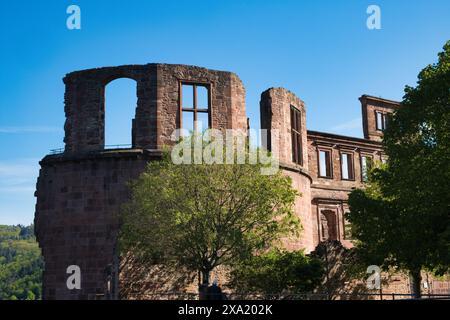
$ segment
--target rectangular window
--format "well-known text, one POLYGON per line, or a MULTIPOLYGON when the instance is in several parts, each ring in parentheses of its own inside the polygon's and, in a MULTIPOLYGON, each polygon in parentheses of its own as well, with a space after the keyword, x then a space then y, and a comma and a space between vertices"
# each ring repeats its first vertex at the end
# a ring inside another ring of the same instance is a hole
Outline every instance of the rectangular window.
POLYGON ((319 152, 319 176, 322 177, 331 178, 332 176, 331 154, 331 151, 321 150, 319 152))
POLYGON ((341 167, 342 179, 345 180, 354 180, 354 172, 353 159, 353 155, 349 153, 342 153, 341 156, 341 167))
POLYGON ((376 129, 381 131, 382 129, 383 131, 383 116, 381 112, 376 111, 376 129))
POLYGON ((368 156, 361 156, 361 170, 362 180, 363 182, 367 182, 368 180, 368 173, 371 167, 372 163, 372 157, 368 156))
POLYGON ((209 85, 205 84, 185 83, 181 83, 180 106, 181 111, 180 128, 186 129, 190 132, 196 131, 201 132, 210 127, 210 89, 209 85))
POLYGON ((292 162, 302 165, 302 147, 301 124, 301 113, 298 109, 291 105, 290 111, 291 121, 291 129, 292 151, 292 162))
POLYGON ((388 120, 388 115, 379 111, 375 111, 376 119, 376 130, 383 131, 387 128, 388 120))

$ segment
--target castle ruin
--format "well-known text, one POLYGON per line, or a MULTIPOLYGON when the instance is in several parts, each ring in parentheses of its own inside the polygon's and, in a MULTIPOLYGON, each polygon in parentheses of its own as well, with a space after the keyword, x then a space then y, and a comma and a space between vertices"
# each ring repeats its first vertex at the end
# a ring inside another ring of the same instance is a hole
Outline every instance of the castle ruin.
MULTIPOLYGON (((247 118, 245 110, 245 88, 237 75, 230 72, 218 71, 192 66, 164 64, 147 64, 100 68, 73 72, 65 75, 65 147, 63 152, 47 155, 40 162, 41 167, 35 194, 37 198, 35 218, 36 235, 45 260, 43 287, 43 299, 92 299, 107 294, 114 299, 118 297, 118 269, 116 242, 119 229, 118 210, 129 198, 127 182, 138 177, 148 162, 159 159, 163 146, 171 144, 170 136, 175 129, 183 127, 183 111, 192 111, 196 117, 204 116, 210 128, 247 130, 247 118), (127 78, 137 81, 137 104, 132 125, 132 144, 130 148, 105 149, 105 85, 118 78, 127 78), (66 285, 67 275, 66 270, 69 265, 78 265, 82 271, 81 290, 69 290, 66 285), (207 102, 200 106, 195 102, 187 109, 181 104, 183 87, 193 90, 194 102, 200 89, 206 92, 207 102)), ((337 240, 347 247, 352 246, 344 213, 348 210, 347 197, 352 188, 363 187, 371 161, 384 161, 381 139, 387 116, 400 106, 398 102, 366 95, 360 97, 364 135, 364 139, 307 130, 307 107, 294 93, 282 88, 270 88, 261 94, 260 107, 261 129, 278 130, 279 136, 269 136, 267 148, 277 142, 281 169, 292 178, 294 187, 303 194, 295 202, 295 210, 303 225, 302 238, 286 242, 287 249, 301 249, 310 252, 323 240, 337 240)))

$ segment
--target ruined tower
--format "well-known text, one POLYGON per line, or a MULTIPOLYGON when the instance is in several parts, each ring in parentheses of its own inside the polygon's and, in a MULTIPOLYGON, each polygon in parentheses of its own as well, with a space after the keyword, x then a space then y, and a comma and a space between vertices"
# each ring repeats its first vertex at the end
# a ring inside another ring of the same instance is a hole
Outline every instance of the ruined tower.
POLYGON ((41 167, 35 194, 37 198, 35 221, 36 235, 44 257, 45 265, 43 281, 43 299, 80 299, 117 298, 117 264, 116 245, 119 226, 118 212, 120 207, 129 197, 127 182, 138 177, 149 161, 159 158, 163 146, 171 143, 171 133, 193 119, 202 119, 211 127, 218 129, 247 129, 247 120, 245 110, 245 90, 239 78, 233 73, 183 65, 157 64, 147 64, 100 68, 73 72, 65 76, 65 148, 62 152, 45 156, 40 162, 41 167), (137 103, 134 120, 132 118, 132 144, 129 148, 115 149, 105 149, 105 85, 118 78, 128 78, 136 81, 137 103), (81 289, 69 290, 66 283, 68 277, 67 268, 72 265, 79 266, 81 274, 81 289), (192 92, 190 101, 183 101, 183 89, 192 92), (197 100, 201 90, 206 102, 200 104, 197 100))
POLYGON ((290 249, 312 251, 316 245, 313 241, 313 220, 311 217, 311 192, 310 187, 312 180, 309 170, 308 150, 306 120, 306 107, 304 102, 293 93, 283 88, 271 88, 261 93, 260 107, 261 129, 268 130, 267 150, 278 153, 281 168, 285 174, 291 177, 293 186, 302 195, 296 199, 295 206, 295 211, 300 219, 302 224, 302 237, 297 239, 293 238, 285 240, 286 247, 290 249))

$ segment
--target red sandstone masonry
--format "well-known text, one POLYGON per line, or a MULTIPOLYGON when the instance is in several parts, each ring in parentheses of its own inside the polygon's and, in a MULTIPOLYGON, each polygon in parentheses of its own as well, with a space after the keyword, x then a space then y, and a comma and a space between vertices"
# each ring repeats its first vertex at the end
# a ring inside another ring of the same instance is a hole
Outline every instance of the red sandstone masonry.
POLYGON ((128 199, 129 192, 126 184, 132 179, 137 177, 144 169, 147 162, 158 157, 158 155, 143 151, 135 150, 126 152, 107 154, 97 154, 80 158, 64 156, 52 156, 44 158, 41 162, 41 169, 36 192, 37 199, 35 223, 37 236, 45 261, 43 293, 45 299, 92 299, 97 294, 104 294, 106 290, 106 266, 113 264, 119 222, 117 214, 122 203, 128 199), (66 286, 66 268, 70 265, 78 265, 81 269, 81 290, 69 291, 66 286))
MULTIPOLYGON (((41 167, 36 193, 37 200, 35 217, 36 235, 45 260, 43 287, 43 299, 92 299, 105 295, 108 266, 117 273, 116 242, 119 226, 118 213, 121 205, 129 199, 128 181, 138 177, 148 162, 159 158, 159 150, 164 145, 171 143, 170 136, 179 125, 179 88, 182 81, 205 83, 211 86, 211 115, 213 127, 217 129, 248 129, 245 114, 245 90, 239 78, 233 73, 183 65, 149 64, 92 69, 70 73, 63 79, 66 85, 65 100, 65 150, 63 154, 46 156, 40 163, 41 167), (126 150, 104 150, 105 107, 104 88, 108 83, 119 78, 129 78, 136 81, 138 99, 132 133, 133 148, 126 150), (66 286, 66 268, 70 265, 78 265, 81 269, 81 290, 68 290, 66 286)), ((113 285, 113 297, 118 298, 117 288, 113 285)))
POLYGON ((308 252, 314 250, 316 244, 313 242, 313 234, 315 227, 311 214, 311 195, 310 186, 312 181, 308 171, 308 153, 306 129, 306 109, 303 101, 302 101, 291 92, 283 88, 271 88, 262 93, 260 105, 261 111, 261 129, 269 130, 270 134, 270 142, 268 148, 272 151, 278 148, 278 152, 281 165, 285 174, 291 177, 294 188, 300 192, 301 196, 296 199, 295 206, 295 211, 300 219, 303 227, 301 239, 285 239, 286 248, 295 250, 304 249, 308 252), (295 107, 301 112, 302 148, 302 165, 295 164, 292 160, 290 107, 295 107), (279 134, 274 134, 276 130, 279 134))
MULTIPOLYGON (((116 243, 119 226, 118 214, 121 205, 129 199, 128 182, 141 174, 148 162, 159 159, 161 147, 171 143, 170 136, 179 125, 180 115, 179 109, 180 83, 184 81, 207 84, 211 88, 210 94, 212 127, 216 129, 236 129, 247 130, 247 120, 245 110, 245 88, 237 75, 229 72, 212 70, 193 66, 162 64, 147 64, 100 68, 74 72, 65 76, 65 152, 57 155, 48 155, 40 162, 41 168, 36 193, 37 200, 35 218, 36 235, 45 260, 43 287, 43 299, 92 299, 105 296, 108 268, 112 267, 113 280, 118 281, 116 243), (137 85, 136 93, 138 98, 132 132, 132 148, 123 150, 104 150, 105 108, 104 87, 113 80, 126 77, 135 80, 137 85), (66 286, 66 268, 73 264, 81 266, 81 290, 68 290, 66 286)), ((282 172, 291 177, 293 185, 303 195, 295 201, 295 211, 301 220, 303 228, 300 238, 284 240, 288 249, 304 249, 309 253, 322 241, 325 228, 335 228, 337 240, 347 247, 353 246, 350 239, 346 238, 344 212, 348 210, 347 197, 352 188, 365 186, 361 180, 361 155, 371 155, 377 161, 383 157, 381 142, 382 132, 375 131, 375 109, 388 113, 399 107, 398 102, 364 95, 360 98, 363 114, 364 139, 354 138, 307 130, 305 103, 291 92, 282 88, 271 88, 262 93, 260 102, 261 128, 271 130, 269 145, 278 144, 282 172), (298 108, 301 113, 302 165, 292 163, 290 115, 290 106, 298 108), (327 148, 332 151, 333 178, 327 180, 318 176, 318 148, 327 148), (345 181, 341 179, 340 156, 341 151, 353 153, 354 159, 355 181, 345 181), (323 212, 335 219, 333 225, 324 223, 323 212), (279 136, 272 135, 275 130, 279 130, 279 136)), ((448 281, 433 281, 434 288, 441 293, 449 293, 448 281)), ((112 298, 118 298, 117 281, 113 286, 112 298)), ((396 287, 405 289, 404 280, 396 287)))
POLYGON ((395 101, 390 100, 366 95, 362 95, 359 99, 361 103, 363 119, 363 128, 364 138, 367 139, 377 141, 382 141, 383 132, 376 129, 376 119, 375 112, 378 111, 387 114, 391 114, 392 112, 400 107, 400 103, 395 101))

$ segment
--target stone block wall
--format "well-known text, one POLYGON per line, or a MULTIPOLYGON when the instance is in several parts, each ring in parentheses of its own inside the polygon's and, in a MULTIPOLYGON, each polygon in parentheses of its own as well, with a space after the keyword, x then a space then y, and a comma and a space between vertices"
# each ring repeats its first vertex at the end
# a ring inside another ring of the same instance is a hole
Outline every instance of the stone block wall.
POLYGON ((194 66, 163 64, 147 64, 99 68, 73 72, 65 76, 64 81, 66 86, 65 99, 65 150, 69 153, 77 153, 104 150, 105 112, 105 105, 104 88, 109 82, 121 78, 128 78, 136 81, 137 87, 137 102, 132 141, 135 148, 156 149, 165 144, 171 144, 170 136, 175 129, 179 128, 180 110, 180 86, 182 82, 199 83, 210 86, 212 127, 217 129, 238 128, 246 130, 245 101, 245 90, 238 76, 229 72, 210 70, 194 66))
POLYGON ((296 108, 301 112, 302 148, 302 163, 299 167, 306 171, 308 170, 308 155, 307 140, 306 117, 306 107, 303 101, 298 98, 291 92, 283 88, 270 88, 261 94, 260 108, 261 112, 261 129, 265 129, 270 131, 270 144, 269 149, 274 151, 277 147, 278 151, 280 163, 299 166, 293 163, 292 158, 292 150, 291 127, 290 110, 291 106, 296 108), (279 132, 276 135, 275 131, 279 132))
POLYGON ((377 130, 376 123, 376 112, 380 112, 386 115, 390 115, 397 109, 401 106, 399 102, 390 100, 366 95, 362 95, 359 99, 361 103, 363 124, 363 128, 364 138, 375 141, 382 141, 383 131, 377 130))
MULTIPOLYGON (((141 174, 148 162, 160 159, 162 146, 172 144, 171 135, 181 124, 181 88, 183 83, 201 85, 209 88, 210 122, 213 129, 238 129, 246 131, 248 126, 245 110, 245 88, 237 75, 230 72, 212 70, 193 66, 165 64, 147 64, 100 68, 73 72, 65 76, 65 153, 47 156, 40 162, 41 168, 36 193, 37 200, 35 218, 36 235, 44 257, 45 265, 43 288, 43 299, 92 299, 103 298, 110 293, 110 298, 118 298, 118 285, 117 236, 120 225, 119 214, 121 205, 130 198, 127 183, 141 174), (136 81, 137 106, 132 131, 132 146, 128 149, 105 150, 105 106, 104 87, 117 78, 129 78, 136 81), (66 285, 68 275, 66 271, 71 264, 81 268, 81 290, 69 290, 66 285), (107 281, 111 274, 114 281, 107 290, 107 281)), ((376 130, 375 111, 390 113, 400 106, 398 102, 364 95, 360 98, 363 114, 364 139, 354 138, 307 130, 305 104, 291 92, 282 88, 271 88, 260 94, 261 128, 269 131, 268 141, 264 145, 279 154, 281 170, 292 179, 292 186, 302 194, 296 200, 294 209, 301 221, 303 229, 299 238, 284 239, 286 249, 312 251, 332 232, 345 247, 352 247, 352 242, 345 234, 346 224, 343 214, 348 210, 347 197, 352 188, 365 186, 361 180, 361 155, 368 155, 379 161, 383 158, 381 142, 382 132, 376 130), (301 112, 301 135, 302 161, 298 164, 292 161, 291 121, 290 110, 293 106, 301 112), (332 153, 332 178, 321 178, 318 173, 318 151, 323 147, 332 153), (354 161, 354 181, 342 180, 340 152, 352 153, 354 161), (333 218, 331 227, 325 216, 333 218)), ((151 274, 130 272, 140 279, 138 284, 148 281, 151 274)), ((448 291, 448 282, 436 281, 433 285, 448 291)), ((149 293, 161 288, 161 283, 152 283, 147 288, 149 293)), ((195 280, 188 278, 189 290, 195 290, 195 280)), ((126 288, 131 295, 135 294, 134 282, 126 288)))
POLYGON ((45 263, 43 285, 43 299, 92 299, 107 294, 106 282, 108 265, 114 267, 116 240, 119 229, 119 216, 120 206, 128 199, 129 193, 127 183, 138 176, 144 169, 148 161, 159 158, 158 154, 146 152, 142 150, 129 150, 94 154, 88 157, 48 156, 41 161, 41 167, 36 194, 37 200, 35 222, 37 238, 43 254, 45 263), (69 265, 78 265, 81 270, 81 290, 69 290, 65 284, 69 275, 66 271, 69 265))
POLYGON ((100 68, 73 72, 65 76, 65 151, 61 154, 47 156, 40 162, 41 168, 36 188, 35 232, 44 257, 45 265, 43 288, 43 299, 90 299, 103 298, 109 293, 113 299, 118 297, 117 284, 112 283, 109 292, 107 288, 107 277, 113 272, 117 272, 118 265, 116 248, 117 236, 119 229, 119 213, 121 205, 130 198, 127 183, 141 174, 147 163, 160 158, 160 151, 164 145, 170 144, 173 131, 180 126, 180 88, 182 82, 199 83, 208 86, 210 91, 210 111, 213 129, 247 129, 247 120, 245 114, 245 90, 239 78, 233 73, 183 65, 147 64, 100 68), (119 78, 130 78, 137 82, 137 103, 132 132, 133 145, 128 149, 105 150, 104 142, 105 120, 105 105, 104 88, 110 82, 119 78), (68 290, 66 283, 69 274, 65 272, 70 265, 78 265, 81 270, 81 290, 68 290))
POLYGON ((156 90, 156 65, 150 64, 148 65, 135 65, 115 67, 109 67, 73 72, 65 76, 64 81, 66 86, 65 99, 65 111, 66 117, 65 128, 65 152, 74 154, 86 152, 103 150, 105 141, 105 103, 104 88, 109 82, 121 78, 127 78, 137 81, 137 101, 135 121, 132 140, 136 147, 151 149, 155 149, 157 144, 157 137, 156 132, 157 122, 156 103, 157 99, 156 90))
POLYGON ((311 193, 310 186, 312 181, 308 169, 308 152, 306 122, 306 108, 304 102, 297 97, 291 92, 283 88, 270 88, 261 94, 260 108, 261 112, 261 129, 268 130, 268 140, 267 148, 273 152, 278 154, 281 168, 285 174, 291 177, 293 186, 301 195, 296 200, 294 210, 302 222, 302 229, 300 238, 294 238, 284 239, 285 247, 291 250, 305 249, 306 252, 312 251, 315 247, 313 236, 315 230, 315 226, 314 222, 311 218, 311 193), (302 157, 301 164, 294 163, 292 159, 291 114, 290 110, 292 106, 301 112, 301 135, 302 157))
POLYGON ((316 245, 325 240, 324 235, 323 212, 326 212, 333 217, 333 230, 337 235, 336 240, 340 241, 347 247, 352 247, 351 240, 344 230, 349 226, 345 220, 345 214, 348 210, 347 200, 349 192, 354 188, 363 188, 364 184, 362 180, 361 161, 362 156, 369 156, 376 161, 381 161, 384 156, 380 142, 363 139, 348 137, 325 133, 312 131, 308 131, 308 143, 309 171, 313 181, 311 188, 311 214, 314 227, 313 236, 313 243, 316 245), (331 152, 332 172, 332 176, 329 178, 320 177, 319 172, 319 150, 326 150, 331 152), (353 163, 354 179, 350 180, 342 180, 341 155, 344 152, 352 155, 353 163))
POLYGON ((180 87, 181 83, 194 83, 207 85, 210 89, 211 119, 211 124, 212 128, 221 130, 226 129, 241 129, 246 131, 245 100, 245 90, 243 84, 237 75, 229 72, 210 70, 200 67, 179 65, 161 64, 157 64, 157 77, 158 115, 159 123, 164 124, 158 127, 158 148, 165 144, 171 144, 170 137, 173 131, 180 127, 179 111, 180 87))

